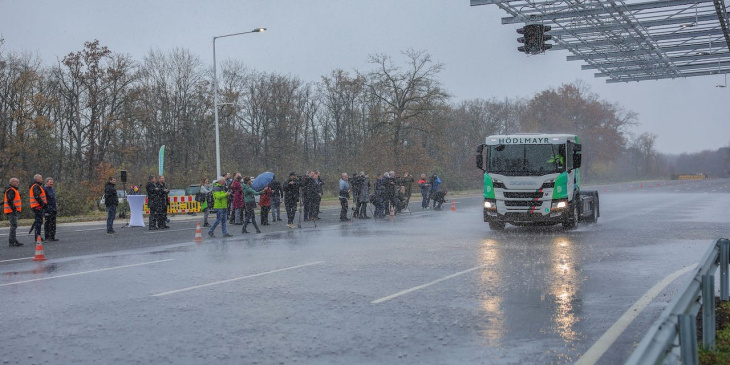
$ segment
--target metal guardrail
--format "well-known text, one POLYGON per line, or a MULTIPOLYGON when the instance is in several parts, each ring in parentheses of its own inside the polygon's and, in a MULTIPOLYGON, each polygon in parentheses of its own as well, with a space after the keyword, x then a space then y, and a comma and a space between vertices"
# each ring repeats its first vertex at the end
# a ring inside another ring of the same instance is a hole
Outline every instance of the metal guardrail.
POLYGON ((699 263, 695 275, 681 294, 677 295, 654 323, 627 361, 627 365, 662 364, 667 363, 698 364, 698 347, 696 323, 696 318, 701 306, 702 309, 702 337, 703 347, 707 349, 715 349, 715 281, 714 274, 720 268, 720 301, 728 301, 730 285, 728 274, 730 259, 730 239, 718 239, 714 245, 709 248, 699 263))

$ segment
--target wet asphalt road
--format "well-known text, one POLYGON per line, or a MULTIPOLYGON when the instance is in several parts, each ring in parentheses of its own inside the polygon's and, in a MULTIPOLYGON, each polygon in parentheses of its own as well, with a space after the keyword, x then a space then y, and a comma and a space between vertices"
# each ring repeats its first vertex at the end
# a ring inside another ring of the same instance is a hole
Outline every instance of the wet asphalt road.
MULTIPOLYGON (((614 364, 623 362, 689 275, 684 275, 666 287, 609 343, 601 338, 653 286, 672 273, 695 264, 717 238, 730 236, 726 208, 730 202, 730 181, 721 179, 695 182, 599 186, 602 213, 598 223, 567 232, 559 228, 509 228, 495 233, 481 219, 480 197, 456 197, 456 210, 419 211, 382 221, 367 220, 339 223, 336 210, 325 211, 316 229, 310 221, 294 231, 277 222, 259 234, 241 235, 239 226, 228 226, 234 237, 193 241, 196 217, 176 217, 170 230, 152 232, 142 228, 118 228, 119 235, 107 236, 102 223, 60 226, 59 241, 44 244, 45 262, 31 262, 34 250, 27 236, 19 236, 26 246, 19 248, 0 247, 0 301, 3 311, 0 339, 0 364, 116 363, 131 364, 295 364, 399 363, 436 364, 568 364, 581 360, 589 363, 614 364)), ((7 228, 0 230, 2 242, 7 238, 7 228)))

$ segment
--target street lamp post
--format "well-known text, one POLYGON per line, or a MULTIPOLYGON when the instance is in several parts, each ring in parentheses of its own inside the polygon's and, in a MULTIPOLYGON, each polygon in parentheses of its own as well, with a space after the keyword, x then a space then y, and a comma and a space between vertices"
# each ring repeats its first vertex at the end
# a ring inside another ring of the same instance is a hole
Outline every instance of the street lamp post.
POLYGON ((221 176, 220 140, 219 131, 218 105, 217 80, 216 60, 216 56, 215 45, 216 39, 221 38, 252 33, 264 32, 267 28, 256 28, 251 31, 236 33, 213 37, 213 66, 214 76, 213 80, 214 96, 214 106, 215 126, 216 148, 216 158, 217 176, 221 176))

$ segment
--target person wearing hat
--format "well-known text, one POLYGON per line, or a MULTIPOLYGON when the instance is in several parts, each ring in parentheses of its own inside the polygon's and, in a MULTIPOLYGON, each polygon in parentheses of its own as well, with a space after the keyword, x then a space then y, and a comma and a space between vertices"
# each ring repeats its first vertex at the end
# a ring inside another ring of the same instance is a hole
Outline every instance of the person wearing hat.
POLYGON ((222 228, 223 237, 231 237, 232 235, 227 232, 227 217, 228 213, 227 206, 228 198, 231 193, 230 191, 226 189, 226 184, 225 177, 220 176, 212 187, 211 192, 213 199, 213 208, 216 213, 216 220, 210 228, 207 234, 211 237, 215 237, 214 232, 215 229, 220 223, 222 228))
POLYGON ((295 171, 289 172, 289 179, 283 188, 285 201, 285 207, 287 215, 288 224, 286 225, 290 228, 297 228, 293 224, 294 219, 296 212, 300 194, 300 183, 295 171))

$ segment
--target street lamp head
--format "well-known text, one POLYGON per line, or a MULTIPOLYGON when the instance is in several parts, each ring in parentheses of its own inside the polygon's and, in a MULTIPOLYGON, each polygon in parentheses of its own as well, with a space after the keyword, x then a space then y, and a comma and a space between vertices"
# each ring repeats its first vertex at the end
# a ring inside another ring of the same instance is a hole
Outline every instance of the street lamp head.
POLYGON ((267 28, 255 28, 255 29, 251 31, 253 32, 263 32, 267 30, 267 28))

